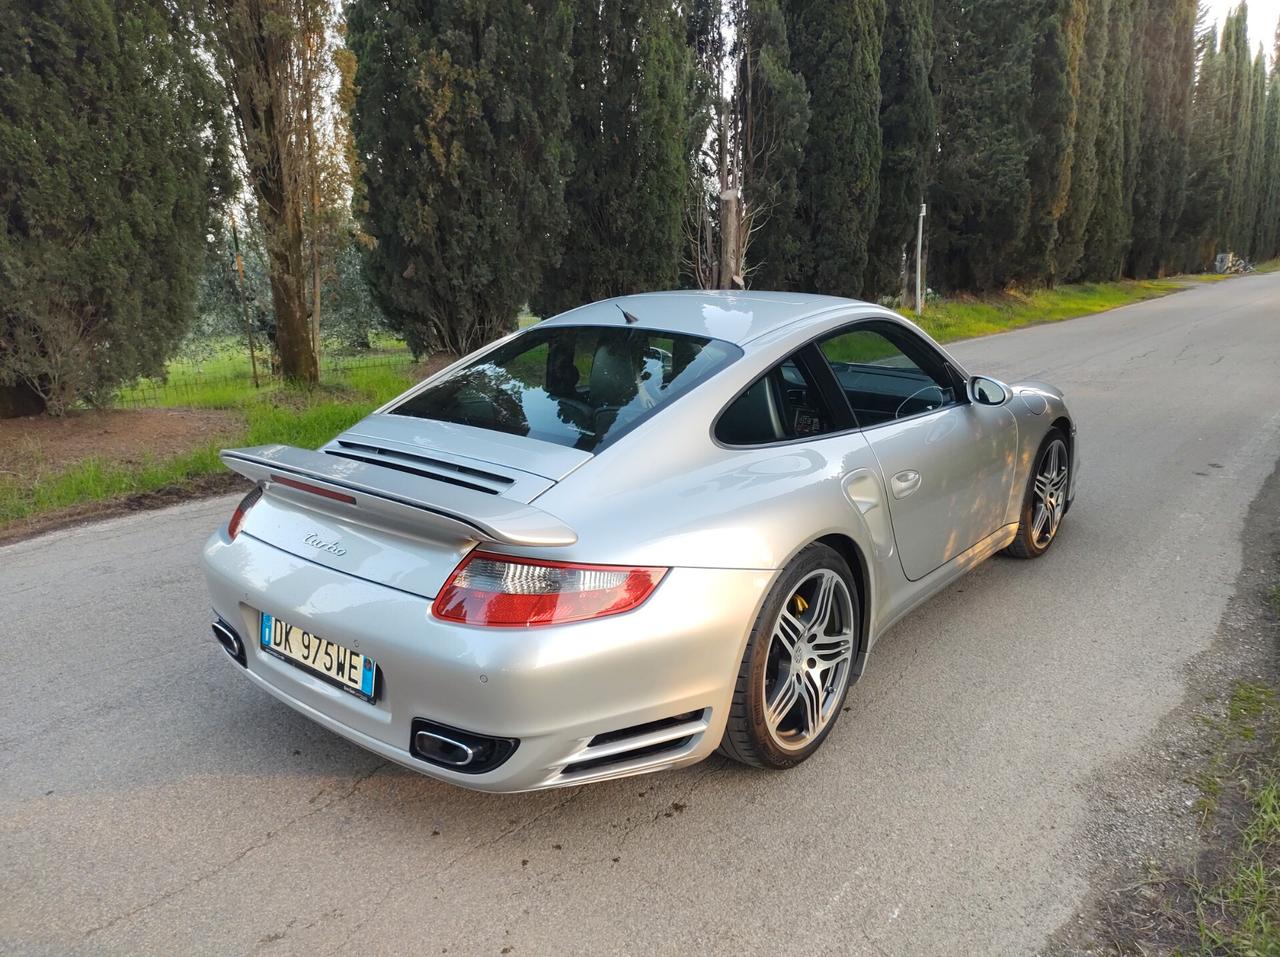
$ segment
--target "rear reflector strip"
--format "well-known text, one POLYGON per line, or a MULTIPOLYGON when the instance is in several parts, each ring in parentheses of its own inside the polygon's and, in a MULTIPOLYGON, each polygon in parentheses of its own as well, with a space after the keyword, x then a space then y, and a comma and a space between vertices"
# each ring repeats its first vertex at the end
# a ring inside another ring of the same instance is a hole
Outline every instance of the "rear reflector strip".
POLYGON ((271 474, 271 481, 294 489, 348 504, 355 505, 357 501, 353 496, 278 475, 271 474))

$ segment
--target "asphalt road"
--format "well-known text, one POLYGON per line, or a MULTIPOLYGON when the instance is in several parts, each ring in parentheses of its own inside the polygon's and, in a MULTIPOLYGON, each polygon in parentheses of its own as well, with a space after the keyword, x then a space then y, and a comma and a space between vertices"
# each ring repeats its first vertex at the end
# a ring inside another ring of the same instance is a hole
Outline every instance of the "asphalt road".
POLYGON ((748 771, 717 758, 685 771, 535 795, 493 796, 460 791, 383 763, 308 722, 247 684, 208 637, 206 596, 195 558, 205 534, 230 513, 230 499, 208 501, 62 532, 0 549, 0 851, 0 950, 7 953, 262 954, 872 953, 893 954, 1033 953, 1082 900, 1090 866, 1088 789, 1106 769, 1125 762, 1184 693, 1184 663, 1209 645, 1240 565, 1239 536, 1247 506, 1280 455, 1280 274, 1234 279, 1106 314, 969 342, 954 350, 973 369, 1006 378, 1045 378, 1066 389, 1079 423, 1083 455, 1080 494, 1052 553, 1036 563, 996 558, 907 619, 880 642, 840 724, 816 758, 786 775, 748 771))

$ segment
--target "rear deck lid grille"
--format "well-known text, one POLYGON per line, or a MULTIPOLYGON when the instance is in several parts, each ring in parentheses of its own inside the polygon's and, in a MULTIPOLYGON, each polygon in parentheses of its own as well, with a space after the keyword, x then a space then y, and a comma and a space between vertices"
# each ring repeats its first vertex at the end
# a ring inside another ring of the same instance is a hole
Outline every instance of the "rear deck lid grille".
POLYGON ((329 454, 355 461, 364 462, 490 494, 502 494, 514 485, 515 479, 499 473, 453 462, 437 457, 342 439, 338 439, 334 445, 324 450, 329 454))

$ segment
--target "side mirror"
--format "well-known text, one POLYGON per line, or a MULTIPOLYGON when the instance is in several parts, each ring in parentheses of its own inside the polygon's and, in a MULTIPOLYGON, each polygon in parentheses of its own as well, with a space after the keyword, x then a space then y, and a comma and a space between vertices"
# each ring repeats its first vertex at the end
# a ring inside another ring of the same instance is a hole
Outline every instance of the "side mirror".
POLYGON ((971 377, 967 384, 967 392, 969 400, 973 403, 989 406, 1001 406, 1013 396, 1009 386, 993 378, 979 375, 971 377))

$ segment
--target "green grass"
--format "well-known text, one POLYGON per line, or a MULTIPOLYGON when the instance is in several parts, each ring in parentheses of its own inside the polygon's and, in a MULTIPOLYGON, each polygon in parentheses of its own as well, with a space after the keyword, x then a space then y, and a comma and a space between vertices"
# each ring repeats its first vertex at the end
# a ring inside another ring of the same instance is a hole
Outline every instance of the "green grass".
POLYGON ((1239 847, 1233 856, 1227 876, 1212 885, 1197 887, 1196 915, 1202 953, 1249 955, 1270 955, 1280 953, 1280 867, 1277 863, 1280 846, 1280 771, 1273 769, 1251 785, 1249 796, 1249 822, 1240 836, 1239 847))
MULTIPOLYGON (((402 342, 386 337, 375 339, 369 353, 331 348, 322 355, 322 387, 306 395, 272 382, 261 354, 258 358, 263 385, 256 389, 251 385, 249 360, 241 341, 231 338, 206 345, 198 355, 186 355, 170 363, 164 380, 143 380, 120 392, 117 404, 123 407, 185 407, 233 410, 243 416, 243 430, 225 442, 213 442, 176 457, 129 466, 90 458, 58 474, 41 476, 36 482, 0 478, 0 526, 73 506, 181 485, 222 470, 216 453, 221 445, 251 445, 281 442, 310 448, 320 445, 411 384, 412 358, 402 342)), ((1084 284, 983 298, 964 297, 927 304, 920 324, 939 341, 951 341, 1090 314, 1174 292, 1189 283, 1190 279, 1084 284)), ((536 322, 536 317, 523 313, 517 322, 522 329, 536 322)), ((1265 266, 1280 267, 1280 260, 1265 266)))
POLYGON ((1167 279, 1066 285, 1051 289, 1009 293, 991 297, 962 297, 936 302, 926 302, 922 317, 917 318, 912 310, 901 310, 902 314, 915 321, 938 341, 944 342, 992 334, 1036 324, 1059 321, 1100 312, 1179 291, 1198 278, 1167 279))
POLYGON ((1212 834, 1225 835, 1225 865, 1206 880, 1194 875, 1185 883, 1189 894, 1181 900, 1199 944, 1176 952, 1212 954, 1265 955, 1280 953, 1280 743, 1276 736, 1280 726, 1280 700, 1272 686, 1242 681, 1233 688, 1221 727, 1221 744, 1208 769, 1196 779, 1207 803, 1206 820, 1215 824, 1212 834), (1227 803, 1226 794, 1235 798, 1228 809, 1217 811, 1227 803), (1261 740, 1262 748, 1247 749, 1247 744, 1261 740))
POLYGON ((0 527, 9 523, 83 504, 111 499, 137 492, 151 491, 183 483, 218 470, 221 466, 217 456, 218 448, 212 444, 196 451, 163 461, 150 461, 138 466, 122 466, 94 458, 82 461, 76 467, 33 484, 21 484, 10 480, 0 484, 0 527))
MULTIPOLYGON (((255 389, 252 383, 252 367, 242 339, 226 338, 206 345, 199 354, 180 357, 170 362, 162 379, 144 379, 119 391, 116 404, 125 407, 169 407, 230 408, 239 404, 248 393, 270 394, 283 388, 272 380, 267 360, 261 352, 257 355, 260 387, 255 389)), ((402 341, 383 336, 373 340, 372 349, 367 351, 332 349, 321 353, 321 380, 327 383, 355 382, 355 388, 363 388, 359 383, 396 380, 403 381, 413 363, 412 356, 402 341)))
POLYGON ((280 387, 259 390, 229 389, 224 385, 193 390, 197 407, 232 409, 241 415, 243 424, 239 432, 222 441, 211 441, 185 454, 162 460, 147 460, 139 464, 119 464, 91 457, 58 474, 42 476, 36 481, 0 480, 0 526, 52 513, 62 509, 182 485, 223 470, 217 454, 222 447, 281 443, 316 448, 412 384, 406 371, 380 367, 358 369, 336 376, 336 382, 307 393, 280 387))

